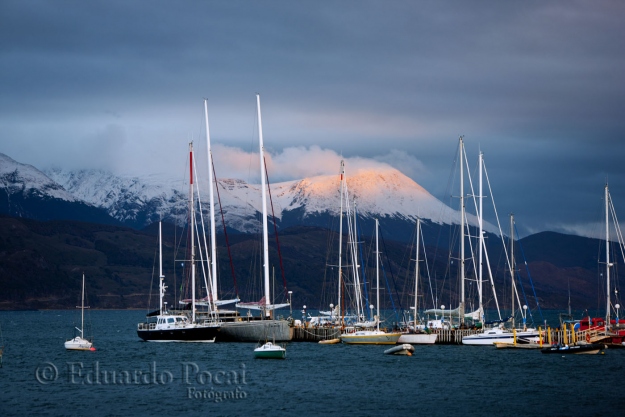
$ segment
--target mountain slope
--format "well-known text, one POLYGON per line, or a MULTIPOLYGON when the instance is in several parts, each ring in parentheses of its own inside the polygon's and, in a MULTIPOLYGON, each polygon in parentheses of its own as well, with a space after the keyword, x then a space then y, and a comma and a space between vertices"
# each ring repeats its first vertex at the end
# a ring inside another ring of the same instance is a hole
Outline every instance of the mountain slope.
MULTIPOLYGON (((51 170, 46 173, 76 197, 104 209, 112 216, 130 227, 141 228, 159 219, 179 224, 184 224, 186 214, 188 186, 183 182, 156 176, 123 178, 101 171, 91 170, 73 171, 51 170)), ((408 237, 403 232, 411 230, 417 216, 428 219, 435 224, 457 224, 460 216, 458 212, 445 205, 412 180, 391 167, 383 170, 362 170, 347 178, 350 201, 354 201, 359 216, 368 230, 376 217, 390 225, 400 233, 396 240, 404 240, 408 237)), ((340 211, 339 200, 339 177, 326 175, 286 182, 271 184, 271 201, 279 228, 301 225, 309 225, 334 228, 331 224, 340 211)), ((260 225, 258 219, 261 208, 260 185, 234 179, 218 179, 218 191, 215 195, 216 205, 220 200, 226 226, 232 231, 244 233, 258 232, 260 225)), ((208 211, 208 196, 206 181, 195 181, 199 183, 204 212, 208 211)), ((468 214, 469 221, 476 225, 475 217, 468 214)), ((486 223, 486 229, 494 232, 495 228, 486 223)), ((219 205, 216 209, 219 218, 219 205)))
POLYGON ((17 162, 5 155, 0 153, 0 212, 18 217, 34 218, 41 220, 62 219, 69 220, 90 221, 105 224, 120 224, 117 220, 110 216, 102 209, 86 203, 65 190, 62 186, 32 166, 17 162))
POLYGON ((66 171, 58 168, 45 171, 48 176, 66 189, 74 196, 79 199, 102 209, 125 225, 136 228, 141 228, 160 220, 172 221, 179 224, 183 223, 186 215, 187 207, 186 194, 181 194, 177 188, 175 182, 156 176, 147 176, 143 178, 131 177, 121 177, 102 170, 82 170, 66 171))
MULTIPOLYGON (((39 221, 0 216, 0 298, 0 309, 47 308, 73 308, 80 293, 80 281, 83 271, 87 277, 87 292, 91 308, 148 308, 150 288, 157 288, 153 273, 158 270, 157 231, 154 226, 141 231, 123 227, 92 224, 72 221, 39 221)), ((280 245, 288 290, 293 290, 293 302, 297 308, 304 304, 312 308, 327 308, 330 302, 335 302, 337 277, 336 265, 338 233, 315 227, 292 227, 280 232, 280 245)), ((566 308, 570 283, 572 308, 596 308, 600 291, 597 281, 596 266, 587 269, 578 265, 556 266, 561 262, 546 252, 540 256, 527 258, 537 295, 543 308, 566 308)), ((414 279, 414 249, 404 243, 391 241, 389 236, 382 231, 385 240, 380 243, 383 265, 383 300, 386 308, 391 308, 387 288, 393 289, 395 306, 412 304, 411 285, 414 279)), ((261 296, 259 250, 259 239, 257 234, 239 234, 230 237, 230 250, 239 293, 245 301, 259 300, 261 296)), ((448 262, 458 256, 430 246, 423 253, 432 277, 433 290, 439 300, 458 300, 457 263, 448 262)), ((167 301, 172 305, 181 295, 177 292, 185 279, 183 264, 175 259, 184 259, 184 244, 177 255, 173 249, 179 248, 181 230, 173 225, 163 224, 164 273, 168 286, 167 301)), ((222 298, 230 298, 235 284, 222 234, 218 240, 218 259, 220 294, 222 298)), ((497 253, 491 253, 500 305, 505 309, 509 302, 509 277, 497 253)), ((270 263, 275 269, 275 294, 277 299, 283 293, 279 259, 275 239, 270 237, 270 263)), ((367 280, 372 280, 375 263, 370 250, 370 239, 364 239, 362 266, 369 267, 367 280)), ((543 235, 541 245, 553 246, 563 235, 543 235)), ((424 304, 432 306, 428 281, 424 271, 424 304)), ((525 268, 520 269, 527 296, 531 297, 533 290, 528 286, 525 268)), ((523 245, 527 253, 539 253, 529 240, 523 245)), ((151 299, 153 308, 156 302, 154 292, 151 299)), ((535 304, 531 298, 528 303, 533 309, 535 304)), ((568 248, 573 254, 577 248, 568 248)), ((491 298, 489 308, 493 307, 491 298)))

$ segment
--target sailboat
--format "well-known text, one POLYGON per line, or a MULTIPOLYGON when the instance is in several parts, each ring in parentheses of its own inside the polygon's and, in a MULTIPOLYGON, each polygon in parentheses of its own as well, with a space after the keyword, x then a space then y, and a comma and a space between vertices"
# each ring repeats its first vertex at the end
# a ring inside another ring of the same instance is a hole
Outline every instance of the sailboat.
POLYGON ((286 355, 286 349, 283 347, 271 342, 266 342, 266 343, 256 348, 254 351, 255 358, 262 359, 285 359, 286 355))
MULTIPOLYGON (((518 342, 527 344, 532 343, 537 343, 540 338, 539 332, 533 328, 527 328, 524 322, 524 327, 520 329, 514 328, 514 314, 515 310, 514 297, 519 295, 516 290, 514 262, 514 239, 513 218, 511 215, 511 231, 510 256, 508 262, 511 278, 511 284, 512 294, 511 299, 512 325, 512 329, 506 328, 499 312, 499 306, 495 292, 487 254, 486 259, 491 279, 491 285, 499 316, 499 320, 494 322, 496 325, 486 329, 479 333, 465 336, 462 339, 462 344, 467 345, 485 345, 492 346, 504 343, 513 345, 518 342)), ((483 321, 483 306, 482 301, 483 287, 483 266, 482 264, 485 250, 483 226, 483 210, 482 201, 483 197, 482 184, 482 175, 485 171, 483 154, 480 151, 479 158, 479 190, 478 194, 479 202, 479 208, 477 208, 479 229, 478 233, 479 241, 478 283, 479 293, 479 306, 480 320, 483 321)), ((503 238, 503 234, 500 228, 500 234, 503 238)))
POLYGON ((617 220, 615 211, 607 182, 604 188, 605 212, 605 260, 606 306, 605 317, 584 317, 579 323, 579 330, 586 333, 586 343, 604 343, 612 347, 625 347, 625 323, 621 322, 618 316, 620 306, 617 299, 614 304, 612 300, 612 291, 614 291, 614 295, 618 296, 617 288, 613 290, 614 283, 611 282, 611 268, 615 266, 610 257, 610 214, 612 218, 617 241, 622 254, 625 249, 625 242, 617 220), (616 317, 612 320, 612 311, 616 312, 616 317))
POLYGON ((227 322, 222 323, 221 327, 220 340, 244 342, 257 342, 266 338, 269 334, 273 340, 279 342, 284 342, 292 340, 292 330, 290 322, 286 320, 273 318, 273 310, 291 305, 288 303, 272 304, 270 294, 269 262, 268 241, 267 208, 264 151, 260 102, 260 95, 256 94, 259 137, 260 164, 262 206, 263 244, 263 261, 264 295, 259 302, 236 303, 237 308, 244 308, 250 310, 258 310, 262 313, 260 317, 249 314, 247 317, 242 317, 239 321, 227 322))
MULTIPOLYGON (((319 311, 320 317, 311 317, 310 324, 326 322, 344 328, 346 324, 352 324, 356 327, 362 327, 367 325, 374 326, 373 322, 367 323, 364 319, 364 309, 361 302, 360 291, 360 280, 358 274, 358 256, 356 248, 357 237, 356 236, 356 210, 350 207, 349 193, 347 189, 347 178, 345 174, 345 161, 341 160, 339 179, 339 196, 340 200, 339 223, 338 262, 338 281, 337 301, 336 306, 330 305, 330 311, 319 311), (347 274, 342 273, 344 268, 351 269, 351 273, 353 280, 352 284, 355 291, 355 305, 351 306, 352 310, 349 310, 346 305, 344 288, 347 286, 346 281, 347 274), (349 240, 347 254, 348 258, 351 258, 351 265, 347 264, 343 266, 343 212, 347 221, 347 225, 349 240), (351 212, 353 210, 353 220, 351 212)), ((334 337, 325 341, 321 341, 325 344, 334 344, 340 342, 340 339, 334 337)))
POLYGON ((375 329, 371 330, 359 330, 352 333, 345 333, 341 334, 340 338, 343 343, 350 344, 396 344, 401 336, 399 332, 388 333, 380 329, 380 311, 379 288, 379 257, 378 234, 378 230, 379 226, 378 219, 375 220, 376 240, 376 305, 377 314, 375 317, 375 329))
POLYGON ((260 359, 286 359, 286 347, 282 345, 276 344, 274 337, 271 342, 267 339, 269 338, 265 338, 264 343, 260 340, 257 346, 254 350, 254 354, 255 358, 260 359))
POLYGON ((82 282, 81 311, 81 328, 74 328, 80 333, 72 339, 68 340, 64 343, 65 349, 70 350, 90 351, 94 351, 97 349, 93 345, 93 341, 85 338, 84 331, 84 309, 90 307, 85 307, 84 303, 85 293, 85 277, 84 272, 82 278, 82 282))
MULTIPOLYGON (((459 158, 460 190, 460 232, 461 230, 459 263, 460 265, 460 300, 457 308, 449 310, 445 310, 443 305, 440 309, 436 308, 426 310, 423 313, 427 315, 431 314, 442 317, 440 324, 436 321, 438 326, 444 327, 443 321, 446 313, 449 317, 450 323, 456 316, 458 319, 458 323, 460 327, 465 327, 465 318, 470 318, 474 320, 481 320, 483 316, 483 310, 481 306, 481 300, 479 309, 469 314, 465 314, 465 308, 466 304, 465 297, 465 282, 466 276, 465 269, 465 237, 466 239, 465 231, 466 213, 464 189, 464 160, 465 156, 463 135, 459 139, 459 148, 458 152, 459 158)), ((481 227, 480 221, 480 238, 482 238, 481 227)), ((481 253, 481 243, 480 245, 480 255, 481 253)))
POLYGON ((210 269, 212 302, 206 304, 213 308, 212 314, 222 320, 235 318, 237 312, 233 310, 219 310, 219 306, 231 304, 241 301, 238 296, 234 299, 222 300, 218 299, 217 271, 217 263, 215 215, 214 191, 216 180, 214 175, 208 115, 208 100, 204 99, 204 103, 207 151, 207 167, 209 183, 209 200, 210 222, 210 243, 211 255, 207 256, 210 260, 210 269))
POLYGON ((418 302, 419 274, 420 250, 419 250, 421 243, 421 219, 417 218, 416 254, 415 281, 414 308, 414 325, 412 329, 408 328, 406 332, 402 334, 397 343, 400 344, 435 344, 438 334, 434 333, 429 333, 418 327, 418 302))
MULTIPOLYGON (((159 309, 148 314, 148 321, 138 324, 137 333, 141 340, 155 342, 214 342, 220 330, 220 323, 214 317, 201 319, 197 315, 196 291, 195 225, 195 207, 193 187, 194 183, 193 156, 193 143, 189 143, 190 171, 189 216, 190 250, 191 292, 191 298, 188 303, 191 309, 191 318, 182 313, 175 314, 168 312, 164 300, 166 288, 162 271, 162 227, 159 221, 159 309)), ((206 302, 210 301, 210 297, 206 297, 206 302)))
POLYGON ((508 261, 511 279, 511 293, 512 329, 503 326, 503 321, 495 322, 499 325, 484 330, 483 332, 463 337, 462 343, 466 345, 486 345, 490 346, 494 345, 499 348, 514 347, 530 347, 534 348, 541 347, 539 343, 541 339, 539 331, 534 328, 527 327, 526 323, 527 305, 523 305, 523 326, 519 328, 515 328, 514 310, 515 312, 515 297, 518 297, 515 281, 514 240, 514 216, 511 214, 510 247, 510 258, 508 261))

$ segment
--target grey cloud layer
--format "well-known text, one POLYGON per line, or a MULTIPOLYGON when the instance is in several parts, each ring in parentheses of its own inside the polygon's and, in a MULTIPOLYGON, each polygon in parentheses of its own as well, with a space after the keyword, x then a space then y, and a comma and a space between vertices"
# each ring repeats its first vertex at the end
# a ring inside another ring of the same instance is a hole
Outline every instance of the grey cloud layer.
POLYGON ((284 147, 317 145, 345 155, 389 160, 394 149, 405 152, 394 159, 435 196, 444 190, 458 135, 466 135, 468 151, 477 159, 478 148, 485 152, 500 203, 507 210, 526 214, 531 229, 555 228, 557 223, 595 222, 595 203, 600 204, 602 184, 608 174, 616 204, 625 210, 625 179, 621 159, 625 127, 625 41, 625 4, 618 1, 579 2, 349 1, 329 2, 169 1, 2 1, 0 7, 0 151, 18 160, 42 167, 49 165, 86 166, 148 172, 201 134, 201 99, 209 98, 212 136, 216 142, 253 151, 254 92, 262 93, 266 145, 279 154, 284 147))

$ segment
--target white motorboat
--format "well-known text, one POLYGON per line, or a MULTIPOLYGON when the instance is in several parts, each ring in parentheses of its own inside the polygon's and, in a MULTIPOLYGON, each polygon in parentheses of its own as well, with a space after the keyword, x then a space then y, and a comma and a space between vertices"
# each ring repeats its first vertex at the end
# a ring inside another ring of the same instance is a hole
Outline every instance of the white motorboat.
POLYGON ((284 347, 275 344, 271 342, 267 342, 262 345, 254 349, 255 358, 262 359, 285 359, 286 355, 286 350, 284 347))

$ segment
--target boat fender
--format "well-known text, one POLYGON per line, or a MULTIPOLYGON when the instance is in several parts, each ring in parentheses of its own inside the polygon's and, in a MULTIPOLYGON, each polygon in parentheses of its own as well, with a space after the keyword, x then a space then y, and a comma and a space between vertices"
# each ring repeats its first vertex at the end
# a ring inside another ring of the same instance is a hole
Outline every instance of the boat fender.
POLYGON ((589 344, 591 339, 591 338, 589 333, 587 333, 586 336, 586 340, 589 344))

